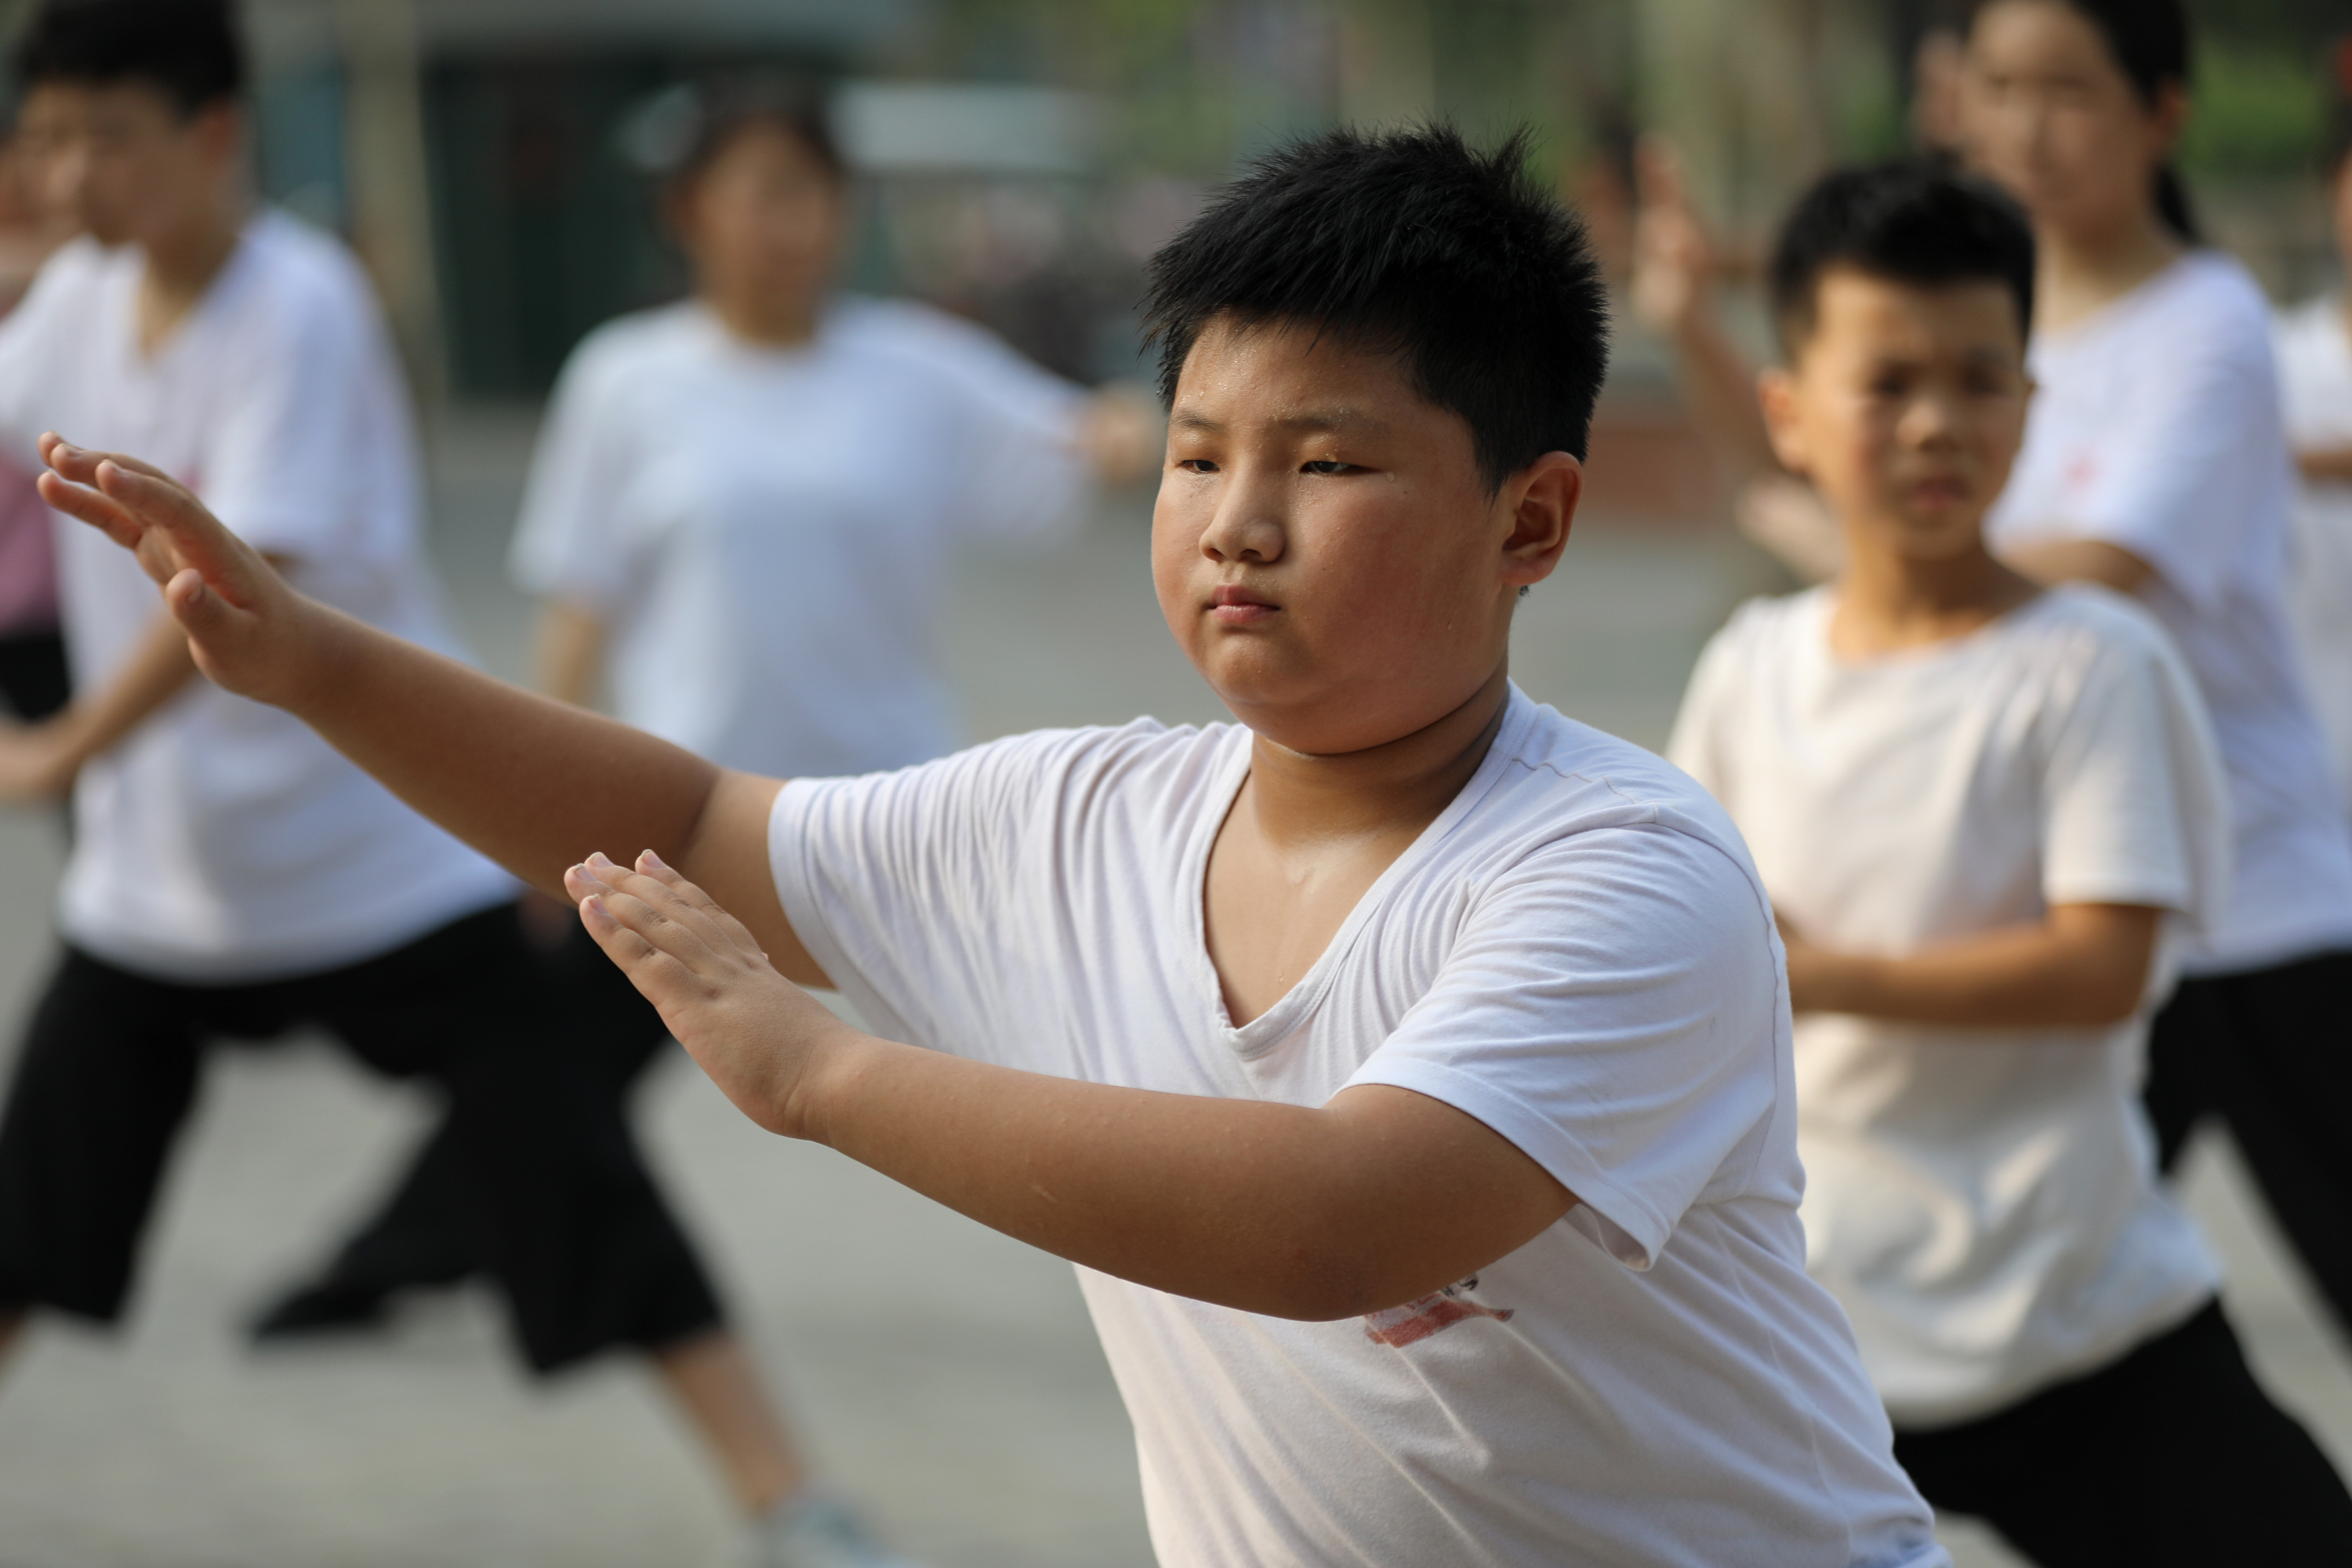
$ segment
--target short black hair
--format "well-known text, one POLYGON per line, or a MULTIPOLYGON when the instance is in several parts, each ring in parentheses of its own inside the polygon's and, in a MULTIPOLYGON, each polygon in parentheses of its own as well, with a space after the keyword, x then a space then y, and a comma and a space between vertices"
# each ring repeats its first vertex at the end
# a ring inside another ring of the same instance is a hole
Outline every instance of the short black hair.
POLYGON ((1304 322, 1360 345, 1396 353, 1419 396, 1466 421, 1481 471, 1491 488, 1553 449, 1584 457, 1591 414, 1607 366, 1607 315, 1601 276, 1580 222, 1528 176, 1524 130, 1486 153, 1470 149, 1453 127, 1442 124, 1373 134, 1343 129, 1292 142, 1265 155, 1150 260, 1143 320, 1147 344, 1158 345, 1160 393, 1171 403, 1182 367, 1200 333, 1221 316, 1248 326, 1304 322))
POLYGON ((1841 266, 1895 281, 1934 287, 1973 281, 1992 281, 2007 289, 2016 302, 2021 336, 2031 332, 2036 255, 2031 225, 2016 203, 1997 188, 1935 159, 1912 157, 1832 172, 1800 198, 1782 227, 1768 268, 1769 301, 1783 353, 1792 357, 1816 327, 1820 281, 1825 273, 1841 266))
POLYGON ((659 178, 673 194, 691 185, 741 132, 762 128, 781 129, 798 141, 835 183, 847 183, 849 168, 833 128, 828 96, 821 85, 806 78, 772 69, 726 71, 673 86, 647 100, 626 117, 620 130, 621 149, 632 163, 659 178))
POLYGON ((230 0, 42 0, 14 47, 14 67, 20 89, 52 83, 110 85, 136 80, 163 90, 184 117, 240 95, 247 79, 246 56, 230 0))

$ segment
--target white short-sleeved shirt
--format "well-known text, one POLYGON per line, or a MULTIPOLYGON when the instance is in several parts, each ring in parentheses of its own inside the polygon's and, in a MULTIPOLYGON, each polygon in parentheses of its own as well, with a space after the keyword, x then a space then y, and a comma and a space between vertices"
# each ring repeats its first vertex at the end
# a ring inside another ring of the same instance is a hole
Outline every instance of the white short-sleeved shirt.
POLYGON ((1077 522, 1091 486, 1075 436, 1084 395, 976 327, 920 305, 849 299, 833 305, 806 349, 760 348, 734 340, 706 307, 690 302, 621 319, 590 335, 565 367, 532 475, 512 558, 524 587, 593 610, 611 625, 610 682, 619 718, 730 766, 780 777, 866 773, 937 757, 954 744, 953 712, 931 640, 938 603, 959 545, 978 539, 1042 538, 1077 522))
POLYGON ((1308 974, 1265 1016, 1232 1028, 1202 936, 1202 881, 1211 844, 1251 763, 1247 731, 1131 726, 1019 736, 894 774, 790 784, 772 815, 771 850, 782 904, 808 948, 881 1033, 983 1060, 1095 1083, 1315 1106, 1352 1084, 1394 1084, 1454 1105, 1510 1139, 1583 1200, 1559 1225, 1448 1290, 1363 1319, 1301 1323, 1201 1303, 1080 1268, 1080 1280, 1133 1420, 1154 1544, 1168 1568, 1356 1566, 1942 1563, 1836 1303, 1804 1273, 1785 994, 1770 912, 1734 828, 1700 789, 1654 757, 1513 694, 1499 734, 1473 780, 1369 891, 1308 974))
POLYGON ((2028 361, 2038 386, 2013 473, 1987 525, 1998 551, 2073 537, 2107 541, 2148 561, 2157 574, 2137 595, 2178 642, 2210 712, 2230 783, 2237 872, 2230 912, 2182 955, 2188 973, 2244 973, 2352 942, 2352 837, 2288 635, 2284 598, 2292 476, 2271 349, 2268 304, 2242 267, 2221 253, 2199 249, 2080 324, 2034 336, 2028 361))
MULTIPOLYGON (((2347 818, 2352 818, 2352 482, 2299 480, 2288 591, 2290 622, 2322 729, 2327 737, 2347 818)), ((2274 332, 2286 432, 2294 449, 2352 448, 2352 331, 2342 296, 2316 299, 2276 319, 2274 332)))
MULTIPOLYGON (((1832 589, 1748 604, 1702 655, 1669 753, 1721 800, 1746 837, 1775 905, 1808 938, 1832 949, 1900 957, 1945 941, 2040 921, 2054 903, 2121 902, 2177 910, 2176 930, 2219 914, 2229 879, 2225 785, 2192 681, 2159 626, 2130 600, 2095 586, 2048 591, 1974 635, 1881 659, 1842 661, 1828 647, 1832 589)), ((2158 958, 2141 1009, 2113 1027, 1973 1029, 1810 1013, 1797 1018, 1795 1053, 1811 1268, 1848 1309, 1870 1371, 1897 1425, 1928 1426, 1978 1417, 2106 1361, 2186 1317, 2216 1291, 2219 1273, 2193 1226, 2158 1184, 2138 1098, 2149 1016, 2172 984, 2169 959, 2158 958)))
MULTIPOLYGON (((137 345, 136 300, 144 264, 141 252, 78 240, 54 255, 0 331, 0 434, 25 461, 42 430, 54 428, 79 445, 138 455, 190 485, 224 522, 258 550, 289 558, 296 586, 388 631, 447 651, 454 648, 420 545, 416 454, 397 366, 367 282, 339 243, 278 213, 256 216, 200 304, 151 360, 137 345)), ((80 773, 74 794, 75 841, 59 895, 64 935, 94 954, 159 977, 225 983, 312 972, 372 956, 514 893, 506 875, 407 808, 289 714, 227 694, 200 679, 80 773)), ((58 556, 64 627, 78 688, 89 692, 109 682, 163 611, 157 590, 131 555, 94 530, 59 519, 58 556)))

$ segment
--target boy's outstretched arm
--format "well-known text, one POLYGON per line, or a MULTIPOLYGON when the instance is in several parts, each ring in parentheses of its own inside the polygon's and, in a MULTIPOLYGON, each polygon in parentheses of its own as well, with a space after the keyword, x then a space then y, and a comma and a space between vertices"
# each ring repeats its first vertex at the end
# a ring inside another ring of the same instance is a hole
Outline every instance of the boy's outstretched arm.
POLYGON ((749 932, 703 890, 649 856, 631 869, 599 858, 572 869, 570 883, 591 934, 660 1010, 668 1027, 738 1107, 771 1131, 820 1142, 990 1226, 1071 1260, 1138 1283, 1237 1309, 1294 1319, 1333 1320, 1395 1306, 1444 1289, 1517 1249, 1569 1212, 1577 1198, 1510 1141, 1453 1106, 1402 1089, 1360 1084, 1318 1108, 1150 1091, 1027 1073, 864 1036, 772 972, 749 932))
POLYGON ((767 868, 766 821, 778 783, 725 772, 687 752, 604 718, 518 689, 301 595, 179 484, 135 459, 77 449, 53 435, 43 437, 41 493, 48 504, 100 529, 136 554, 184 631, 198 668, 225 689, 289 710, 417 811, 539 888, 559 891, 566 868, 603 846, 653 847, 724 892, 782 971, 808 984, 825 981, 790 930, 767 868))

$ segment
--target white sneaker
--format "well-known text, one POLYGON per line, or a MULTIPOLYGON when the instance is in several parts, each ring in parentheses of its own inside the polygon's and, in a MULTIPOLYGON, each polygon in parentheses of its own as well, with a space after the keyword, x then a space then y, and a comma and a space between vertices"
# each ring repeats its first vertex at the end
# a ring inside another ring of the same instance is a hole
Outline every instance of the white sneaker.
POLYGON ((760 1527, 755 1561, 759 1568, 922 1568, 919 1564, 885 1548, 849 1505, 831 1494, 810 1489, 781 1505, 760 1527))

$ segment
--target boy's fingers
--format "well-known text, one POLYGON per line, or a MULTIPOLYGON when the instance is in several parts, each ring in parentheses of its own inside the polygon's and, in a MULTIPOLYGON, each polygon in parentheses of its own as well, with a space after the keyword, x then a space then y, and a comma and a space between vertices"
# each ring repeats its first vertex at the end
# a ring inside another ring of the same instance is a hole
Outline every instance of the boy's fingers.
POLYGON ((167 474, 153 466, 129 455, 79 448, 52 431, 44 435, 38 447, 44 463, 79 483, 95 484, 98 467, 106 462, 144 476, 171 482, 167 474))
POLYGON ((657 883, 622 869, 598 853, 567 873, 567 889, 576 895, 598 899, 610 915, 654 945, 678 957, 689 968, 698 973, 712 968, 719 946, 700 926, 695 912, 657 883))
POLYGON ((37 489, 46 505, 100 530, 120 545, 135 550, 144 534, 142 525, 119 504, 95 489, 72 482, 55 470, 37 476, 37 489))
POLYGON ((663 862, 656 852, 649 847, 642 852, 636 863, 638 871, 671 887, 677 895, 719 928, 721 932, 740 947, 757 955, 764 963, 769 957, 743 923, 702 888, 688 879, 663 862))
POLYGON ((680 976, 663 968, 677 963, 637 931, 617 919, 602 897, 583 897, 579 907, 583 925, 606 955, 650 1000, 660 1001, 654 992, 669 988, 680 976))

